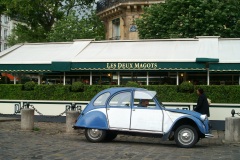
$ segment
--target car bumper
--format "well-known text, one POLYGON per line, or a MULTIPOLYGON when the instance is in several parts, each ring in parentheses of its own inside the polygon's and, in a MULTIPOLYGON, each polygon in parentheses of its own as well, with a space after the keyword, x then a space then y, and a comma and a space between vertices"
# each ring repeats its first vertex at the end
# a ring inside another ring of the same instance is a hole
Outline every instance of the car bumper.
POLYGON ((205 138, 211 138, 215 136, 211 134, 205 134, 205 138))

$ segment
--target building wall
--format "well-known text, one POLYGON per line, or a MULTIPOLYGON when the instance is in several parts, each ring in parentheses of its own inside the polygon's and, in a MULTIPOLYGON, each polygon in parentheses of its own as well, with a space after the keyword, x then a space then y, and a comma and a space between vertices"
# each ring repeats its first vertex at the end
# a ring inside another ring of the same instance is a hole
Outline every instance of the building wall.
POLYGON ((7 41, 8 36, 11 35, 13 28, 17 25, 15 24, 20 23, 16 21, 11 19, 11 18, 5 15, 0 15, 1 21, 0 23, 1 27, 0 34, 1 32, 1 37, 0 52, 8 48, 9 47, 7 41))
POLYGON ((165 1, 163 0, 151 0, 147 1, 139 0, 134 1, 132 0, 116 0, 116 2, 112 4, 108 3, 111 3, 110 0, 101 0, 103 1, 99 7, 101 10, 98 10, 98 6, 97 9, 98 13, 97 14, 100 18, 104 22, 106 31, 106 39, 109 40, 135 40, 139 39, 137 27, 135 20, 139 18, 140 18, 141 14, 143 14, 143 9, 144 7, 148 7, 152 4, 158 3, 162 3, 165 1), (119 35, 116 36, 115 31, 116 26, 114 26, 114 23, 118 18, 120 22, 119 27, 119 35), (108 6, 101 5, 104 4, 110 4, 108 6), (103 9, 101 9, 101 7, 106 7, 103 9), (105 2, 107 3, 102 3, 105 2))

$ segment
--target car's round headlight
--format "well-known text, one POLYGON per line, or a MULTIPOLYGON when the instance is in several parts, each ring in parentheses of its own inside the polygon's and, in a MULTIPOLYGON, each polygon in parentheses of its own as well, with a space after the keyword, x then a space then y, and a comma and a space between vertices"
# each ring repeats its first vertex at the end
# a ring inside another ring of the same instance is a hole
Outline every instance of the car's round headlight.
POLYGON ((201 115, 200 117, 202 121, 204 121, 208 118, 207 115, 203 114, 205 115, 201 115))

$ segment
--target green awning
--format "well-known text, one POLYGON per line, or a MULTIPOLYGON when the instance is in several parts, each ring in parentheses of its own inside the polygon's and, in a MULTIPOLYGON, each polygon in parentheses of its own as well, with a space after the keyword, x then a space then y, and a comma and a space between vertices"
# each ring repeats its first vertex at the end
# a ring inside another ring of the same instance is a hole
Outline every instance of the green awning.
POLYGON ((196 58, 196 62, 219 62, 219 59, 217 58, 196 58))
POLYGON ((117 71, 136 71, 153 70, 174 71, 205 71, 205 64, 203 63, 189 62, 107 62, 109 63, 103 62, 70 62, 52 62, 52 64, 0 64, 0 71, 3 72, 62 72, 79 71, 77 70, 86 71, 95 71, 93 70, 110 71, 112 70, 117 71))
POLYGON ((54 71, 64 71, 62 72, 66 71, 70 71, 71 67, 71 62, 52 62, 52 65, 51 70, 54 71))
POLYGON ((107 63, 97 62, 73 62, 72 65, 71 70, 114 70, 118 71, 125 70, 165 70, 182 71, 201 70, 205 70, 205 64, 201 63, 189 62, 111 62, 107 63))
POLYGON ((211 66, 210 67, 209 70, 212 71, 222 71, 220 72, 225 71, 240 71, 240 63, 213 63, 209 65, 211 66))
POLYGON ((0 71, 3 72, 50 72, 51 70, 51 64, 0 64, 0 71))

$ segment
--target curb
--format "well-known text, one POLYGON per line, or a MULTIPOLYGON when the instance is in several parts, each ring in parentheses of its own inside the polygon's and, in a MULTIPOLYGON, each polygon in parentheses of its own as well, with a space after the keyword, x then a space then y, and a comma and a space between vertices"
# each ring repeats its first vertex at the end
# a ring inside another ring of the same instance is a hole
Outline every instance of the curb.
POLYGON ((13 121, 20 121, 22 119, 18 118, 12 118, 4 117, 0 117, 0 122, 13 121))

